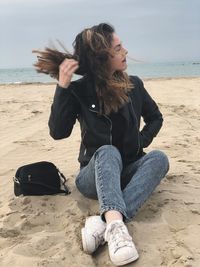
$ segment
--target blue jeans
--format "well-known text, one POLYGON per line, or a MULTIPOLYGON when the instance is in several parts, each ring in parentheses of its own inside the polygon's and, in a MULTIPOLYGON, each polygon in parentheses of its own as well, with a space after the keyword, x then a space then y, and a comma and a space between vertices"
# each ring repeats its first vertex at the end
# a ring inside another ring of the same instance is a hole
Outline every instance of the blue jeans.
POLYGON ((113 210, 119 211, 124 216, 124 220, 128 221, 133 218, 140 206, 145 202, 168 171, 169 167, 168 157, 163 152, 156 150, 152 151, 136 161, 123 168, 122 159, 119 150, 111 145, 104 145, 97 150, 86 167, 81 168, 76 180, 76 185, 79 191, 86 197, 94 199, 98 199, 100 206, 100 213, 103 219, 105 219, 103 215, 106 211, 113 210), (127 184, 123 189, 122 184, 128 178, 127 184))

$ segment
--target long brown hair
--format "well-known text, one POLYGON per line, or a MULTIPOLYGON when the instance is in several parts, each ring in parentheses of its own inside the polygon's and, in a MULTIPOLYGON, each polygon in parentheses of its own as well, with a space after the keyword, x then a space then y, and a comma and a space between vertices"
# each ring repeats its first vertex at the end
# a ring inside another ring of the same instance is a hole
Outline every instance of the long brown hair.
POLYGON ((74 53, 72 54, 65 50, 65 52, 61 52, 54 48, 50 48, 46 47, 43 51, 37 50, 33 50, 33 53, 37 53, 38 60, 34 65, 36 68, 37 72, 48 74, 52 77, 58 79, 59 73, 59 66, 65 58, 73 58, 79 62, 79 67, 75 73, 81 75, 90 75, 94 80, 95 84, 100 106, 100 112, 104 114, 110 114, 112 111, 117 112, 120 107, 128 100, 127 92, 130 91, 133 86, 126 72, 120 71, 116 71, 110 78, 110 66, 109 62, 110 52, 113 35, 115 31, 113 27, 105 22, 90 28, 85 29, 77 35, 73 43, 74 53))

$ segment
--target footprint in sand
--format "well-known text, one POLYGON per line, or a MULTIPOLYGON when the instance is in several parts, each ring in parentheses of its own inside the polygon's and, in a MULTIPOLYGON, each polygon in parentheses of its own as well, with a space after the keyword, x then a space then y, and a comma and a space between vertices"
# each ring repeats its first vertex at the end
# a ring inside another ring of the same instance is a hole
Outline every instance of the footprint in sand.
POLYGON ((17 254, 28 257, 41 256, 45 255, 46 257, 58 254, 65 248, 65 237, 62 233, 58 233, 50 235, 45 234, 45 237, 43 233, 40 233, 40 235, 29 236, 29 240, 24 244, 19 244, 14 247, 13 252, 15 254, 17 254))
POLYGON ((4 228, 0 228, 0 237, 5 238, 11 238, 16 237, 20 235, 20 231, 15 229, 10 229, 6 228, 2 227, 4 228))

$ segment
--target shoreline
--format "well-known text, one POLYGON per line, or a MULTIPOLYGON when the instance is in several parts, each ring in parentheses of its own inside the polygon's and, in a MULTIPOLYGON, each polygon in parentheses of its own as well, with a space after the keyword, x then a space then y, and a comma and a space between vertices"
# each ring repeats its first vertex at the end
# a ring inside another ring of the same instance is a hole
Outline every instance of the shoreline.
MULTIPOLYGON (((161 81, 168 80, 175 80, 188 79, 186 80, 193 79, 198 79, 200 78, 200 74, 199 76, 184 76, 168 77, 155 77, 141 78, 141 76, 138 76, 144 81, 156 81, 163 80, 161 81)), ((56 82, 15 82, 13 83, 0 83, 0 87, 5 86, 12 86, 29 85, 55 85, 58 83, 56 82)))

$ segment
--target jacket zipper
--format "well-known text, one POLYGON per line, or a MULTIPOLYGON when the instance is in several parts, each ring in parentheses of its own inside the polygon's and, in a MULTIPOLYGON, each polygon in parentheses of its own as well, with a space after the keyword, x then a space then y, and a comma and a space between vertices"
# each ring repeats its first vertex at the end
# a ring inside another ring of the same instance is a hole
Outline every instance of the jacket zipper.
MULTIPOLYGON (((103 116, 109 121, 110 125, 110 143, 112 146, 112 122, 108 116, 104 115, 103 116)), ((89 109, 90 111, 98 114, 98 112, 93 110, 89 109)))
POLYGON ((110 143, 112 146, 112 122, 109 117, 105 116, 107 115, 102 115, 106 118, 107 118, 110 123, 110 143))
MULTIPOLYGON (((102 115, 109 121, 110 125, 110 143, 112 146, 112 121, 109 119, 110 118, 105 115, 102 115)), ((90 109, 89 108, 90 111, 95 113, 98 114, 98 112, 94 110, 90 109)), ((74 95, 77 97, 78 97, 74 92, 73 90, 74 95)), ((86 133, 87 132, 85 132, 84 137, 86 133)), ((85 152, 86 154, 86 151, 85 152)))
MULTIPOLYGON (((110 125, 110 143, 112 146, 112 121, 109 119, 110 118, 105 115, 102 115, 109 121, 110 125)), ((98 114, 98 112, 91 109, 89 109, 90 111, 95 113, 98 114)), ((73 90, 74 95, 78 98, 78 97, 74 92, 73 90)), ((85 132, 84 137, 86 133, 87 132, 85 132)))
POLYGON ((137 117, 134 110, 131 98, 129 97, 131 103, 131 107, 136 121, 138 133, 138 145, 137 156, 140 150, 140 138, 139 133, 140 135, 139 126, 139 125, 137 117))

